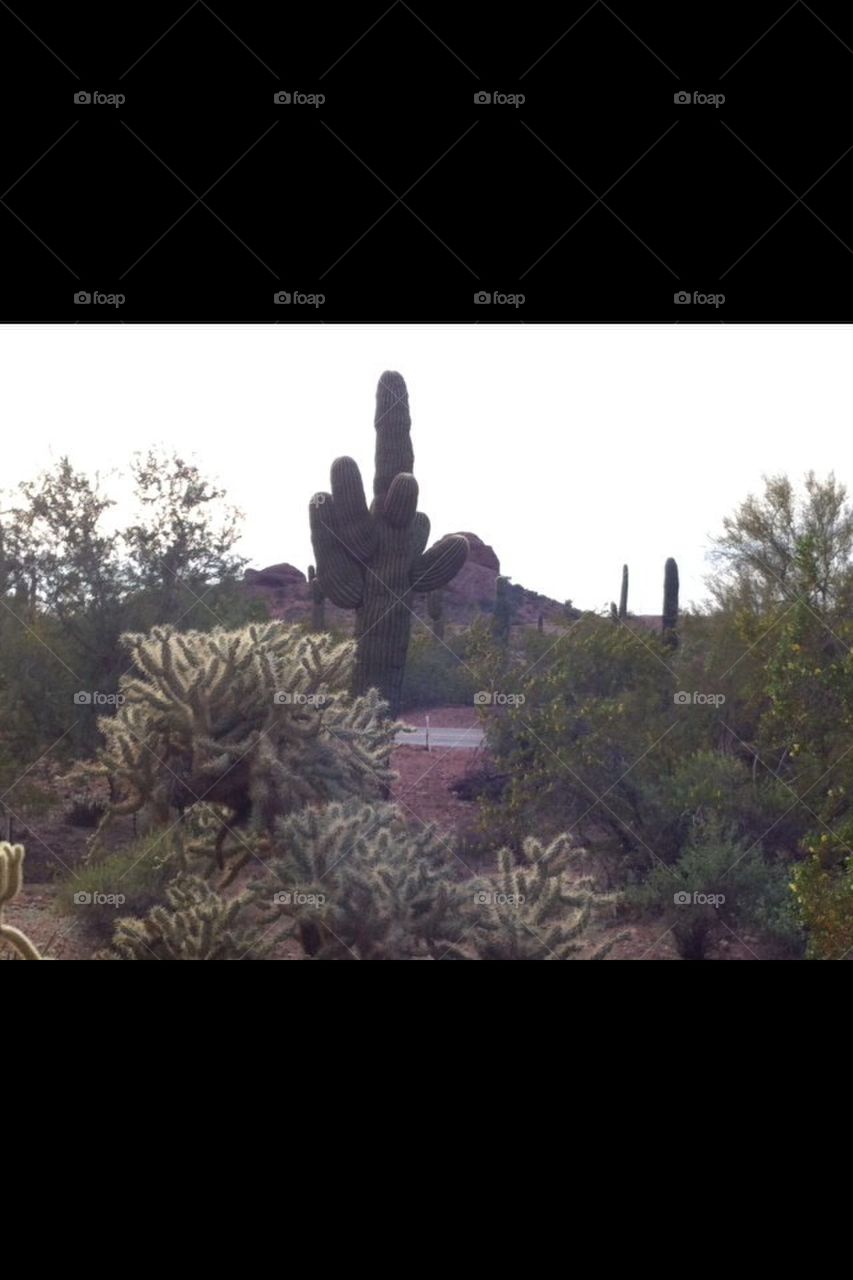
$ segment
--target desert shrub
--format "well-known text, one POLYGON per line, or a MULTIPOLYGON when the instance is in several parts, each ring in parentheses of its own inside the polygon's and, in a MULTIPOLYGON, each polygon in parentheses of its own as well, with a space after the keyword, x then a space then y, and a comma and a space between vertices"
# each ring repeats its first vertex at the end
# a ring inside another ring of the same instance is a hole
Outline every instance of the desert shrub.
POLYGON ((767 863, 759 849, 734 836, 717 820, 697 828, 682 854, 672 865, 657 865, 641 887, 630 890, 627 896, 634 904, 646 908, 669 925, 680 957, 691 960, 703 959, 712 945, 747 928, 763 930, 784 955, 802 950, 802 936, 798 931, 787 890, 788 877, 783 867, 767 863))
POLYGON ((838 833, 812 833, 805 841, 806 858, 795 868, 791 886, 796 902, 799 916, 808 932, 808 954, 810 958, 826 960, 850 959, 853 954, 853 823, 847 822, 838 833))
POLYGON ((124 915, 142 916, 154 906, 164 901, 167 885, 176 873, 170 861, 174 848, 174 839, 160 831, 134 841, 119 852, 112 853, 100 861, 78 867, 60 882, 56 899, 57 910, 74 917, 83 925, 105 936, 110 935, 118 919, 124 915))
POLYGON ((422 632, 413 637, 409 645, 400 706, 405 710, 441 705, 464 705, 473 707, 476 689, 474 673, 466 666, 467 638, 465 633, 449 633, 443 642, 430 633, 422 632))

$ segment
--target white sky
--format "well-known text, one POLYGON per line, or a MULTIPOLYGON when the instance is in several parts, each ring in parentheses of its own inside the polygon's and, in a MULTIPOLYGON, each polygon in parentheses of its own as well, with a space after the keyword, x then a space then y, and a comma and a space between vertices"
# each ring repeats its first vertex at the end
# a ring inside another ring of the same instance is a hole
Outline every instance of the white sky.
POLYGON ((375 381, 385 368, 403 372, 410 390, 416 477, 434 535, 470 529, 494 546, 504 571, 523 586, 594 609, 618 597, 622 563, 630 564, 632 611, 660 612, 664 560, 671 554, 679 561, 682 605, 703 599, 708 539, 731 509, 769 473, 785 470, 798 481, 809 467, 853 484, 853 466, 848 465, 853 401, 850 355, 853 333, 849 327, 617 326, 68 326, 0 327, 0 410, 4 439, 0 481, 5 491, 66 453, 87 472, 122 467, 132 452, 157 443, 195 456, 206 473, 220 480, 246 515, 242 551, 256 567, 287 560, 304 570, 312 560, 306 506, 313 491, 328 487, 329 464, 339 454, 355 456, 371 491, 375 381))

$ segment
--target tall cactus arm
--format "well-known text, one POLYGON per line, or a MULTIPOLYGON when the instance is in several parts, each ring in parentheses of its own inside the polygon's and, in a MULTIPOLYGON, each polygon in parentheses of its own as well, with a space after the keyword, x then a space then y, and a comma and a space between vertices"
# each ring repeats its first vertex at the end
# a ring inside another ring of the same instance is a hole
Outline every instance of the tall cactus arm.
POLYGON ((334 461, 331 468, 331 482, 335 531, 347 550, 362 564, 373 555, 376 545, 376 533, 374 524, 367 506, 361 474, 357 464, 351 457, 341 457, 334 461))
POLYGON ((309 517, 312 541, 317 563, 317 574, 322 590, 334 605, 343 608, 357 608, 363 602, 364 568, 347 550, 345 542, 337 532, 333 496, 327 493, 317 493, 309 505, 309 517))
POLYGON ((468 541, 462 534, 452 534, 441 539, 415 561, 411 571, 411 585, 414 591, 427 592, 444 587, 451 581, 464 565, 468 552, 468 541))
POLYGON ((382 503, 395 477, 401 473, 409 474, 413 472, 414 458, 410 432, 411 422, 406 384, 400 373, 387 371, 381 375, 377 390, 375 420, 376 438, 374 492, 378 507, 382 503))

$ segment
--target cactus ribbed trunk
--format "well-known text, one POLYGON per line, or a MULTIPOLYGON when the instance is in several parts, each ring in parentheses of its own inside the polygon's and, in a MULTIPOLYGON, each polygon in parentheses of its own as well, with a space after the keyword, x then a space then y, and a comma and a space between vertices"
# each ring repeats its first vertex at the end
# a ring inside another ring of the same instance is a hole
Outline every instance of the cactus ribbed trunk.
POLYGON ((312 605, 311 614, 311 630, 315 633, 322 633, 326 631, 325 612, 325 600, 314 566, 310 565, 308 569, 308 580, 310 588, 312 605))
POLYGON ((625 621, 627 617, 628 588, 629 576, 628 565, 623 565, 619 610, 618 616, 621 621, 625 621))
POLYGON ((353 680, 353 693, 362 694, 372 687, 377 687, 388 702, 391 716, 398 716, 412 617, 411 589, 409 585, 409 563, 407 554, 394 544, 394 539, 380 532, 378 541, 386 543, 379 551, 379 558, 383 566, 382 576, 370 573, 365 576, 362 605, 356 610, 356 629, 357 650, 353 680))

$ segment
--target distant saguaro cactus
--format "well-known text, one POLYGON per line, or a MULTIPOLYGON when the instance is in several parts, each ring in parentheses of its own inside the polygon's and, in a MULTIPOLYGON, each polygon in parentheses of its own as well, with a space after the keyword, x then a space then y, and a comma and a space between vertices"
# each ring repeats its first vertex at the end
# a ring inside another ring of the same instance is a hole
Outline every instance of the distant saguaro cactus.
POLYGON ((618 623, 619 619, 619 615, 616 603, 611 601, 610 608, 610 618, 614 623, 618 623))
POLYGON ((679 578, 677 564, 673 558, 668 558, 665 565, 663 610, 662 619, 662 632, 665 643, 674 648, 678 645, 677 629, 679 600, 679 578))
POLYGON ((544 618, 542 613, 539 613, 537 620, 537 629, 541 634, 544 629, 544 618))
POLYGON ((325 616, 325 600, 322 589, 316 575, 316 571, 313 565, 308 566, 308 580, 311 596, 312 605, 311 614, 311 631, 317 633, 326 631, 325 616))
POLYGON ((496 593, 492 627, 493 637, 502 645, 508 644, 510 633, 512 614, 512 606, 510 596, 510 583, 507 577, 499 576, 496 580, 496 593))
POLYGON ((628 587, 629 583, 629 572, 627 564, 623 565, 622 576, 620 599, 618 615, 620 621, 625 621, 627 617, 628 587))
POLYGON ((412 618, 410 599, 413 593, 427 593, 444 587, 463 567, 469 546, 463 535, 447 535, 426 551, 430 525, 427 515, 417 511, 418 486, 412 471, 413 462, 407 389, 400 373, 384 372, 378 384, 375 417, 376 443, 373 503, 368 509, 360 470, 352 457, 337 458, 331 467, 331 493, 317 493, 310 502, 309 514, 320 589, 334 605, 355 610, 357 651, 352 690, 358 695, 375 686, 389 703, 392 717, 398 713, 412 618))
POLYGON ((427 609, 432 632, 439 640, 444 639, 443 592, 438 589, 428 593, 427 600, 427 609))

